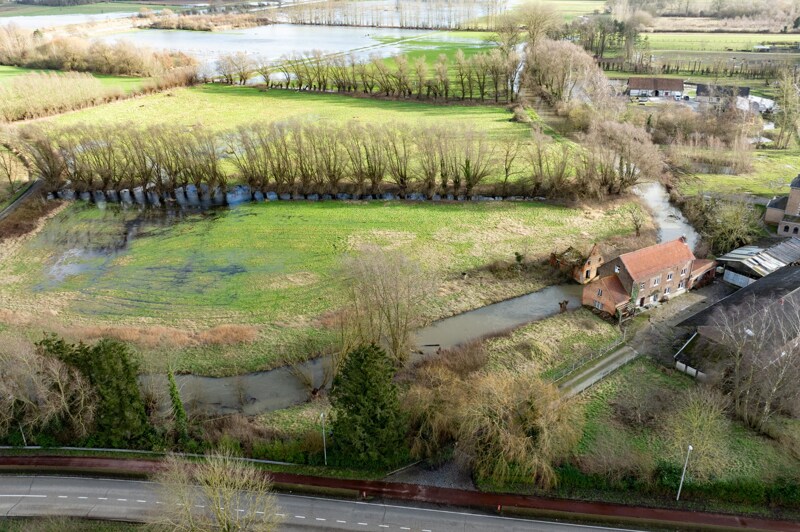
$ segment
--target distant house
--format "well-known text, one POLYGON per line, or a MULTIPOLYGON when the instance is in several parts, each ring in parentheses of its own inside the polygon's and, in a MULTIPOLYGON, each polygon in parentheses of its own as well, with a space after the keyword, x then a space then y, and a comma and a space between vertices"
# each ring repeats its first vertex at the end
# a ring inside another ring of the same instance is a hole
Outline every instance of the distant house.
POLYGON ((750 94, 750 87, 725 86, 704 84, 697 84, 696 93, 696 99, 698 102, 715 104, 734 97, 747 99, 750 94))
POLYGON ((765 223, 779 226, 776 233, 780 236, 795 236, 800 234, 800 174, 790 182, 790 194, 787 196, 775 197, 768 203, 765 215, 765 223))
POLYGON ((628 79, 628 94, 633 97, 641 96, 652 97, 669 97, 673 96, 682 97, 684 90, 684 84, 683 80, 670 78, 633 77, 628 79))
POLYGON ((598 278, 584 287, 582 297, 583 304, 619 317, 632 314, 638 309, 643 309, 661 301, 668 300, 700 284, 714 275, 714 261, 697 259, 687 244, 684 237, 675 240, 651 246, 624 254, 602 265, 598 271, 598 278))
POLYGON ((749 95, 748 99, 751 109, 757 112, 761 113, 772 112, 775 108, 775 101, 771 99, 752 95, 749 95))
POLYGON ((756 52, 769 52, 772 50, 772 46, 768 45, 757 45, 753 46, 753 51, 756 52))
POLYGON ((581 284, 585 284, 593 280, 597 275, 597 271, 603 261, 603 258, 599 246, 596 243, 586 255, 571 246, 561 253, 551 253, 550 260, 550 265, 570 276, 577 282, 581 284))
POLYGON ((722 256, 717 258, 717 262, 724 268, 723 280, 736 286, 744 287, 790 264, 800 261, 800 238, 791 238, 768 248, 762 248, 755 246, 745 246, 734 250, 722 256))

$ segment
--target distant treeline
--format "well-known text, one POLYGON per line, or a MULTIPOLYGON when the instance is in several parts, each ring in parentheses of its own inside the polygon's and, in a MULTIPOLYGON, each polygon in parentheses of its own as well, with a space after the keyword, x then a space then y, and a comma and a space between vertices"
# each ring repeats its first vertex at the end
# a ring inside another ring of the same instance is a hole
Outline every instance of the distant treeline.
POLYGON ((104 0, 16 0, 16 3, 31 5, 56 6, 69 6, 90 4, 94 3, 98 3, 104 0))

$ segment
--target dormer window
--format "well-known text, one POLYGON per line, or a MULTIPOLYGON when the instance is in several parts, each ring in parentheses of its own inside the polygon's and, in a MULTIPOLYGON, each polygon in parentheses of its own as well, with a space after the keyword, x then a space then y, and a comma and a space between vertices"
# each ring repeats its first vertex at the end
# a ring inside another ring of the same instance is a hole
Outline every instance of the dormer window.
POLYGON ((620 272, 620 268, 619 265, 615 265, 614 270, 615 273, 619 273, 620 272))

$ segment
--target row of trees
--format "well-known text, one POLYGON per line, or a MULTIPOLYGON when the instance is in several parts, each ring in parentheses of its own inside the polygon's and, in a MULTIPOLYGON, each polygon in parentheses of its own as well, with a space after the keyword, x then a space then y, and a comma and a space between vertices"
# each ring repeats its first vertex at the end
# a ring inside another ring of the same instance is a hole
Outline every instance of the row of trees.
POLYGON ((461 49, 457 51, 452 61, 444 54, 440 54, 434 63, 429 62, 425 55, 412 60, 404 55, 396 56, 391 67, 384 58, 361 59, 352 54, 330 55, 318 50, 287 56, 274 64, 242 52, 224 55, 217 61, 217 69, 225 82, 232 84, 244 84, 258 74, 270 87, 324 92, 333 90, 344 93, 358 93, 388 97, 442 100, 468 100, 508 102, 516 99, 521 71, 519 54, 514 50, 504 54, 499 48, 467 57, 461 49))
POLYGON ((107 74, 138 76, 156 76, 180 67, 196 66, 196 60, 180 52, 155 52, 133 46, 129 43, 120 41, 111 44, 74 37, 46 37, 39 33, 10 24, 0 27, 0 64, 40 69, 93 72, 107 74))
POLYGON ((177 188, 193 185, 203 194, 212 194, 217 187, 225 193, 230 177, 224 161, 232 163, 237 181, 249 185, 251 191, 310 194, 350 192, 360 195, 396 191, 402 198, 411 193, 472 196, 482 191, 503 194, 596 197, 623 193, 643 177, 659 178, 663 159, 642 128, 600 121, 582 136, 583 147, 536 133, 529 142, 516 138, 492 141, 484 133, 465 125, 457 129, 432 125, 370 125, 353 122, 341 126, 328 122, 291 121, 279 123, 254 123, 241 126, 233 133, 222 137, 200 127, 190 128, 166 125, 154 126, 143 131, 129 125, 106 126, 80 125, 63 128, 32 126, 22 129, 20 136, 6 139, 5 144, 18 146, 37 176, 45 179, 52 191, 67 185, 77 191, 117 191, 139 187, 151 189, 161 197, 173 197, 177 188))
POLYGON ((327 0, 323 2, 298 3, 285 8, 282 13, 292 24, 303 24, 345 26, 389 27, 421 29, 492 29, 496 18, 505 10, 506 0, 400 0, 393 2, 378 1, 369 3, 347 0, 327 0))

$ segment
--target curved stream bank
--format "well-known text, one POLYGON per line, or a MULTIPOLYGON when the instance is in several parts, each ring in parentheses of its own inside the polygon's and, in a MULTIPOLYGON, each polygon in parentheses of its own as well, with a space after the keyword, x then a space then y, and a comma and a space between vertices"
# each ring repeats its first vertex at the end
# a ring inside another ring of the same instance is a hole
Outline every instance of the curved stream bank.
MULTIPOLYGON (((285 408, 308 401, 310 392, 302 380, 309 379, 316 387, 324 383, 331 370, 329 358, 318 358, 295 366, 229 377, 207 377, 192 375, 177 375, 176 380, 181 390, 183 400, 188 408, 215 414, 228 414, 240 412, 248 416, 285 408), (297 377, 298 372, 304 375, 304 379, 297 377)), ((440 348, 444 349, 521 326, 559 313, 559 302, 567 299, 569 310, 580 307, 581 286, 574 284, 552 285, 539 291, 490 305, 437 321, 417 332, 415 338, 420 351, 415 357, 430 355, 440 348)), ((635 186, 634 191, 652 212, 658 231, 659 242, 685 236, 690 246, 694 247, 699 240, 699 235, 678 209, 670 204, 667 192, 660 183, 645 183, 635 186)), ((165 375, 143 375, 139 378, 143 386, 167 390, 167 384, 165 375)))

